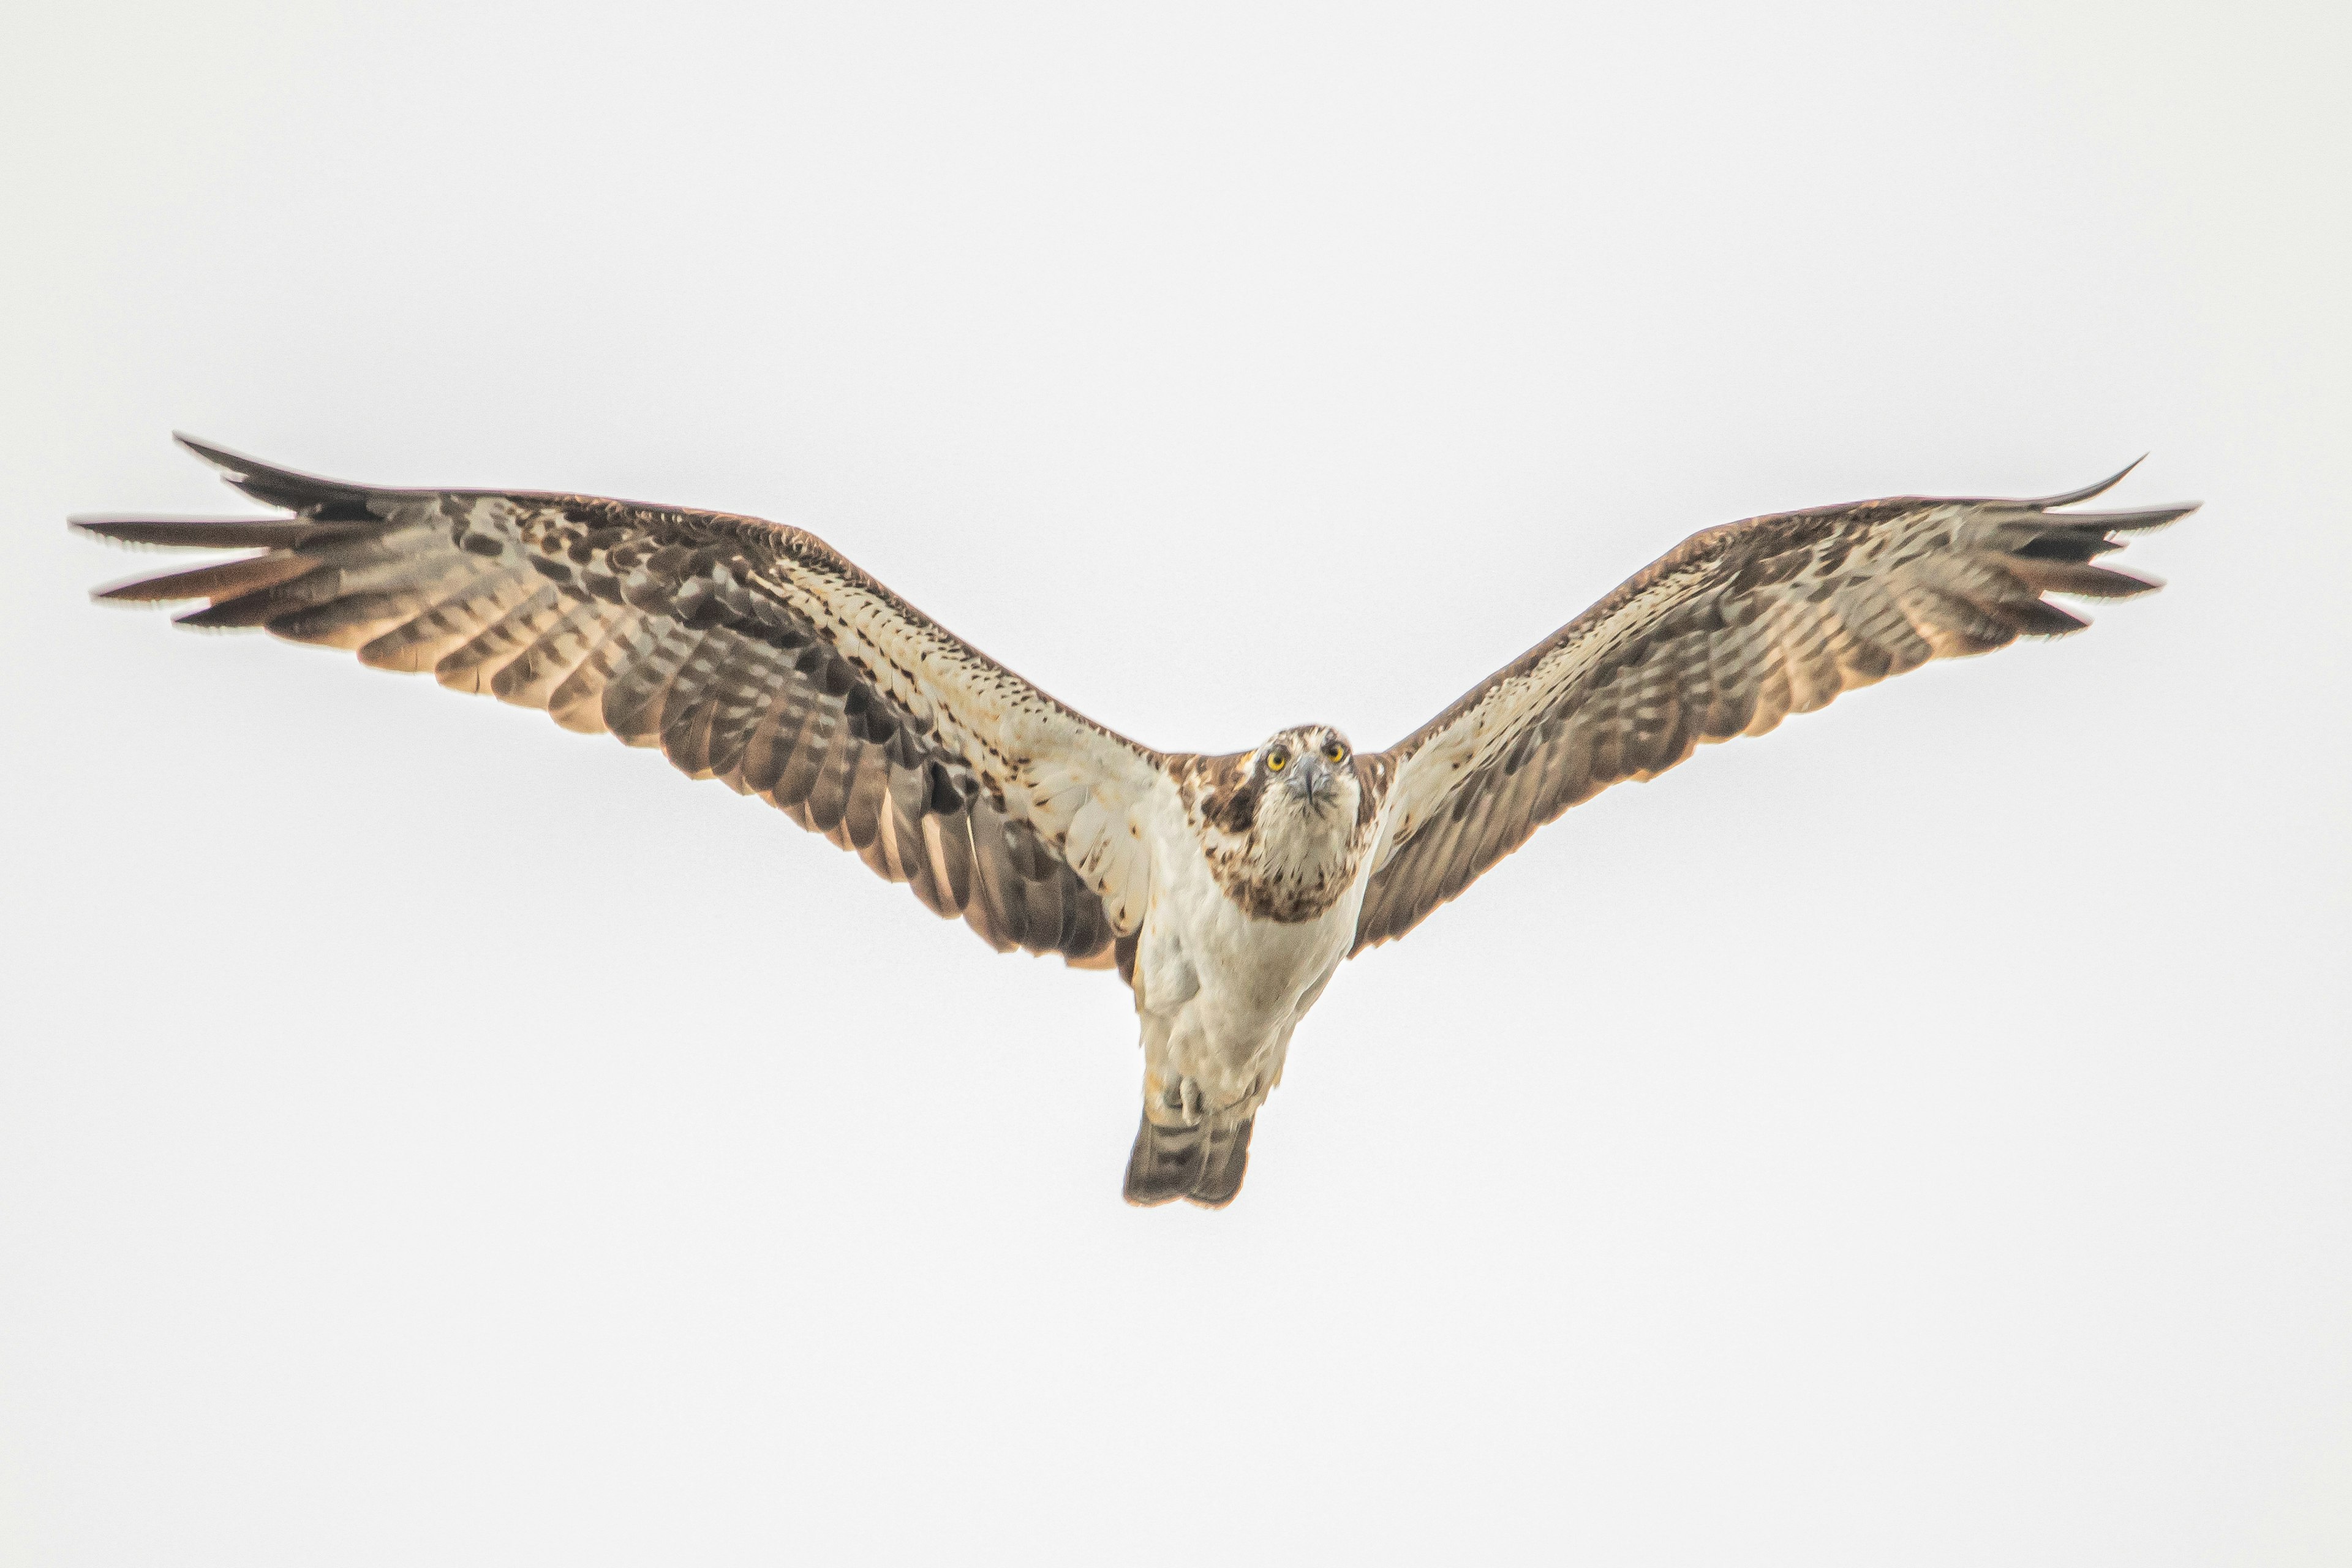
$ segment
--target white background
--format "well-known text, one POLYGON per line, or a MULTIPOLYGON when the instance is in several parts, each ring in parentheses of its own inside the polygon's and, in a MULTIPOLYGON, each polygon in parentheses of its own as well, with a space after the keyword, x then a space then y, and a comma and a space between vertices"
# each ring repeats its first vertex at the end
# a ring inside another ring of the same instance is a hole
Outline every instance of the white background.
POLYGON ((1487 1561, 1666 1564, 2337 1564, 2352 1558, 2352 1050, 2346 965, 2352 182, 2341 5, 1964 7, 764 6, 23 6, 0 66, 5 1047, 0 1047, 0 1557, 42 1564, 1487 1561), (1934 668, 1579 809, 1406 941, 1348 967, 1302 1032, 1233 1209, 1129 1211, 1117 1195, 1139 1093, 1131 1013, 1116 979, 996 955, 772 813, 609 743, 326 655, 87 605, 84 589, 159 563, 68 536, 68 511, 238 510, 164 435, 174 426, 291 465, 375 482, 556 487, 736 509, 803 523, 1058 696, 1151 744, 1222 751, 1315 717, 1383 746, 1691 530, 1749 513, 1891 493, 2046 494, 2154 453, 2118 500, 2209 504, 2122 559, 2173 583, 2074 639, 1934 668))

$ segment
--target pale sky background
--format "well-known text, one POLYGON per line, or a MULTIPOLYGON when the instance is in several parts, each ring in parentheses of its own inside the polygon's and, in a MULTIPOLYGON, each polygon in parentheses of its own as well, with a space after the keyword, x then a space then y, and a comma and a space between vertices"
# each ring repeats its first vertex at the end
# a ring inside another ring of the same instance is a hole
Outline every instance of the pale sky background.
POLYGON ((2344 5, 1775 6, 18 6, 0 63, 0 475, 5 1016, 0 1055, 0 1561, 34 1564, 1516 1562, 1612 1564, 2340 1564, 2352 1559, 2352 1050, 2346 599, 2352 584, 2352 23, 2344 5), (1929 668, 1579 809, 1407 940, 1347 967, 1302 1031, 1231 1211, 1122 1205, 1140 1064, 1118 982, 988 950, 779 816, 625 749, 331 655, 89 605, 84 591, 159 563, 68 536, 69 511, 241 510, 165 433, 175 426, 290 465, 373 482, 567 488, 749 511, 803 524, 1049 690, 1151 744, 1223 751, 1311 718, 1384 746, 1690 531, 1748 514, 1890 493, 2046 494, 2154 453, 2118 500, 2208 504, 2122 559, 2172 584, 2074 639, 1929 668))

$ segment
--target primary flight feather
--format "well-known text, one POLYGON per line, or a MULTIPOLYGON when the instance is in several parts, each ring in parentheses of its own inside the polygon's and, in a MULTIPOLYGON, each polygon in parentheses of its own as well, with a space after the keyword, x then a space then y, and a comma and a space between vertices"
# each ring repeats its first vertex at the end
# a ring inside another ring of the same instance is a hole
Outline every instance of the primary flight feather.
POLYGON ((1893 673, 2087 624, 2047 595, 2121 598, 2157 585, 2095 563, 2130 533, 2172 522, 2195 507, 2067 512, 2123 478, 2039 500, 1894 499, 1751 519, 1695 535, 1386 752, 1360 753, 1330 725, 1302 725, 1223 756, 1157 752, 1092 721, 962 642, 806 531, 743 517, 562 494, 379 489, 304 476, 181 437, 246 494, 292 514, 281 520, 77 519, 76 527, 115 541, 255 552, 104 590, 104 600, 208 602, 179 619, 201 626, 255 626, 549 713, 562 726, 659 749, 683 772, 766 800, 999 949, 1059 954, 1075 967, 1115 967, 1133 991, 1145 1055, 1144 1110, 1125 1181, 1130 1202, 1225 1205, 1240 1189, 1256 1111, 1278 1081, 1292 1034, 1344 957, 1406 932, 1558 815, 1616 781, 1654 777, 1705 742, 1754 734, 1893 673))

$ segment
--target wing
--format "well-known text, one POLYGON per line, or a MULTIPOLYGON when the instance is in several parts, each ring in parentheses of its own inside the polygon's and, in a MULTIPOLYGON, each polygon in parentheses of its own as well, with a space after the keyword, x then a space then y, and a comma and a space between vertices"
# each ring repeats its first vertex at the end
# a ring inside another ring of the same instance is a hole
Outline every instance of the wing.
POLYGON ((1622 779, 1650 779, 1689 756, 1696 744, 1767 732, 1789 714, 1821 709, 1839 694, 1944 657, 1987 652, 2025 635, 2063 635, 2088 624, 2044 595, 2126 597, 2158 584, 2091 563, 2129 532, 2158 527, 2195 510, 2193 505, 2118 512, 2058 512, 2119 482, 2124 474, 2077 492, 2033 500, 1895 499, 1748 520, 1696 534, 1471 692, 1385 755, 1397 780, 1356 934, 1355 950, 1402 934, 1559 814, 1622 779))
POLYGON ((1078 966, 1105 966, 1141 920, 1150 867, 1132 815, 1164 782, 1155 754, 1090 721, 958 639, 805 531, 742 517, 568 495, 371 489, 278 469, 181 437, 247 494, 296 514, 284 520, 77 519, 83 531, 132 543, 258 550, 258 553, 114 586, 97 596, 116 601, 208 600, 180 621, 197 626, 262 626, 290 640, 349 648, 375 668, 432 672, 442 685, 547 711, 565 727, 660 749, 679 770, 765 799, 948 917, 960 916, 996 949, 1059 953, 1078 966))

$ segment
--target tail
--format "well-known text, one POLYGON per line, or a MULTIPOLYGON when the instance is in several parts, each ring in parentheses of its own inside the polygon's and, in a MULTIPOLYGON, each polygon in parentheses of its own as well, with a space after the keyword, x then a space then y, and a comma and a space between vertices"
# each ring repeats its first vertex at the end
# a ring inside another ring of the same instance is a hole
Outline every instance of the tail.
POLYGON ((1243 1183, 1255 1119, 1255 1112, 1236 1118, 1209 1113, 1192 1125, 1162 1126, 1152 1121, 1148 1113, 1142 1119, 1132 1151, 1124 1190, 1127 1202, 1139 1205, 1155 1205, 1181 1197, 1205 1207, 1222 1207, 1233 1201, 1243 1183))

